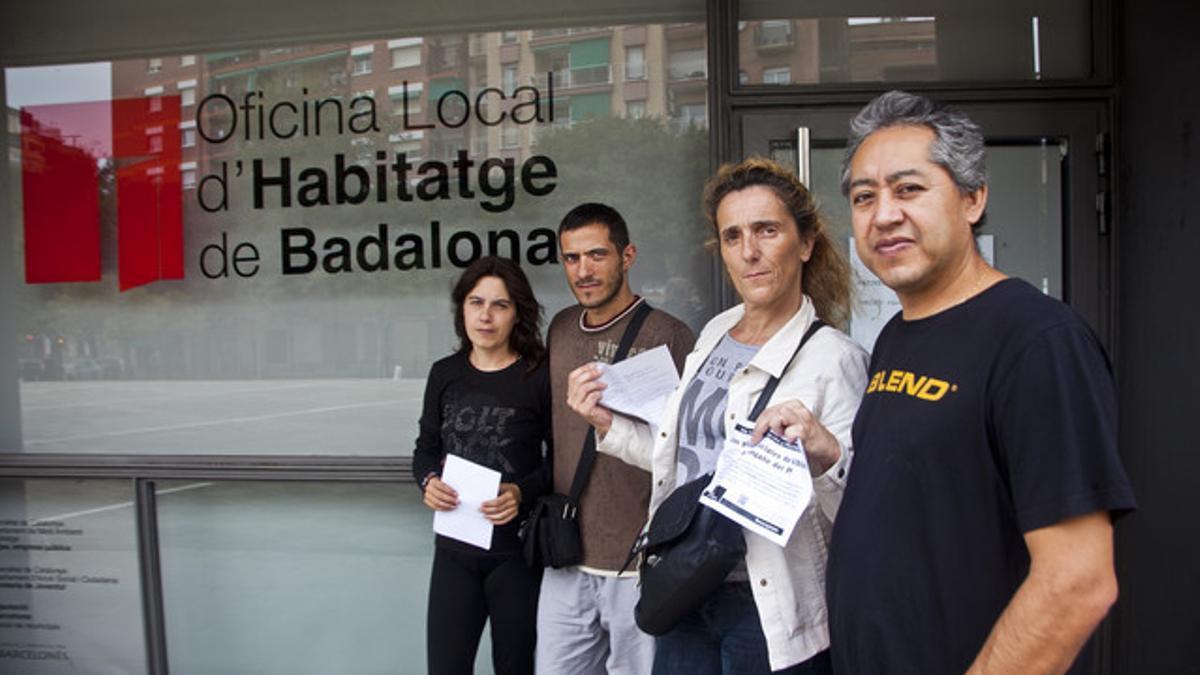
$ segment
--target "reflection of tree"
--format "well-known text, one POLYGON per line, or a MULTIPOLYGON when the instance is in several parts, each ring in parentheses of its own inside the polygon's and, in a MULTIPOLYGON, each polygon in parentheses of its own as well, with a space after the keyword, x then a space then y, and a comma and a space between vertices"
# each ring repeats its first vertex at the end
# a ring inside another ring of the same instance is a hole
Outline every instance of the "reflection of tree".
POLYGON ((553 195, 562 212, 583 201, 603 201, 617 208, 629 224, 632 241, 639 246, 639 259, 635 267, 634 282, 643 292, 651 290, 658 301, 690 323, 702 324, 706 310, 706 289, 696 289, 693 281, 707 278, 710 258, 701 250, 708 233, 699 206, 700 191, 708 173, 707 132, 693 127, 678 133, 667 128, 662 121, 651 119, 597 118, 570 127, 540 133, 534 152, 552 157, 558 166, 561 187, 553 195))

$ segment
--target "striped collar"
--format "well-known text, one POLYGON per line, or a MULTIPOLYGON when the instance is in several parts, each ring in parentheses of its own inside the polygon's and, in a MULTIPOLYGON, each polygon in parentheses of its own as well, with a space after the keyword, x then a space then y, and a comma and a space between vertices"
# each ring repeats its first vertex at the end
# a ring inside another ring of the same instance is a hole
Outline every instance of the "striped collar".
POLYGON ((596 326, 589 326, 585 324, 585 319, 587 312, 586 308, 579 314, 579 326, 581 331, 586 332, 600 332, 608 329, 620 321, 634 310, 638 306, 645 300, 640 296, 635 296, 635 300, 630 305, 617 315, 603 324, 596 326))

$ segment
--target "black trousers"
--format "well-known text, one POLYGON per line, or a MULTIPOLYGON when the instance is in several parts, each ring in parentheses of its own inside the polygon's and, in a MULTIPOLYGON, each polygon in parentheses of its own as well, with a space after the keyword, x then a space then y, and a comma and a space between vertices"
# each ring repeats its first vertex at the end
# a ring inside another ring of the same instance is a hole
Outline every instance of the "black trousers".
POLYGON ((427 662, 429 675, 471 675, 485 621, 491 617, 492 658, 495 675, 530 675, 534 672, 537 602, 542 571, 529 569, 518 554, 511 557, 480 556, 436 547, 432 569, 427 617, 427 662))

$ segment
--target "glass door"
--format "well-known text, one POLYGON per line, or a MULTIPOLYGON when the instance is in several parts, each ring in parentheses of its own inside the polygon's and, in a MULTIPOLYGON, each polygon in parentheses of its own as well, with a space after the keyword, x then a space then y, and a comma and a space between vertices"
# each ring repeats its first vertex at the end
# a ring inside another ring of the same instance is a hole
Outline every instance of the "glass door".
MULTIPOLYGON (((981 253, 1004 273, 1024 279, 1047 294, 1065 300, 1081 312, 1107 343, 1108 319, 1108 258, 1105 215, 1106 196, 1102 191, 1103 107, 1090 104, 994 104, 957 106, 982 126, 986 137, 989 193, 986 219, 978 237, 981 253)), ((834 236, 855 265, 857 299, 849 332, 869 350, 882 326, 900 307, 895 295, 857 261, 852 244, 849 205, 840 190, 840 175, 849 120, 858 107, 823 107, 810 109, 734 111, 736 156, 764 155, 796 169, 802 177, 806 174, 834 236)))

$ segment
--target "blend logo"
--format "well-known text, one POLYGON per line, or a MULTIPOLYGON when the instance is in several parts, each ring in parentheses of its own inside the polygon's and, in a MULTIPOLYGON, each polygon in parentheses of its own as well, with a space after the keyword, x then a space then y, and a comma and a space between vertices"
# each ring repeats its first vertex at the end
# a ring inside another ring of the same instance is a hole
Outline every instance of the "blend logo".
POLYGON ((943 380, 924 375, 918 376, 912 372, 901 370, 884 370, 874 373, 866 391, 867 394, 879 392, 893 392, 915 397, 922 400, 937 401, 941 399, 949 392, 957 391, 958 386, 943 380))
POLYGON ((177 95, 95 102, 28 106, 20 110, 26 282, 31 284, 98 281, 101 277, 101 161, 112 162, 116 198, 118 278, 120 292, 163 279, 184 278, 180 122, 180 99, 177 95))

